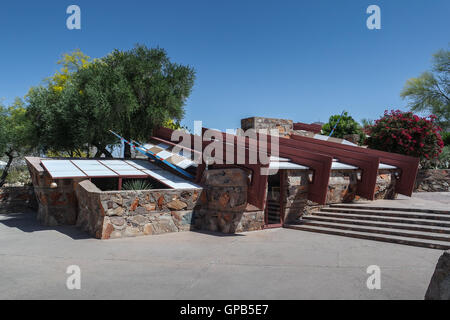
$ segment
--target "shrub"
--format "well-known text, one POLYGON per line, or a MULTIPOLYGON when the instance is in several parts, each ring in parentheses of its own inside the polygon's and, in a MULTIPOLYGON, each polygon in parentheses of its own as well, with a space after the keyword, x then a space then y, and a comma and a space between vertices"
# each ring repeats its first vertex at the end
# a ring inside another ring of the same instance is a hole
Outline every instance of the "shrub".
POLYGON ((422 166, 426 166, 437 160, 442 151, 444 144, 440 134, 441 128, 436 125, 436 117, 432 115, 428 117, 420 117, 410 112, 403 112, 399 110, 386 111, 381 119, 375 121, 375 124, 367 127, 366 131, 369 136, 366 141, 369 148, 407 155, 417 157, 421 159, 422 166))
POLYGON ((437 165, 437 168, 442 169, 450 169, 450 146, 445 146, 443 149, 443 150, 439 157, 439 161, 437 165))
POLYGON ((445 146, 450 146, 450 132, 445 132, 441 133, 443 141, 445 146))
POLYGON ((330 117, 328 123, 324 124, 322 128, 322 133, 325 135, 329 135, 332 131, 336 124, 338 124, 332 136, 338 138, 344 138, 345 135, 358 134, 362 143, 365 138, 364 132, 359 123, 354 120, 351 116, 349 116, 347 112, 343 112, 342 118, 341 115, 334 115, 330 117))

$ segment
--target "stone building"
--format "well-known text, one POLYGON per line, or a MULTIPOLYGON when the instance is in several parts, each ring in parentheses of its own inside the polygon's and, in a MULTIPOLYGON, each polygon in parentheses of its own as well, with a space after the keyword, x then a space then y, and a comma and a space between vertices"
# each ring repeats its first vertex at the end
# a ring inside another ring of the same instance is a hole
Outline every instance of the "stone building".
POLYGON ((278 227, 298 221, 305 214, 318 207, 335 203, 351 202, 357 198, 374 199, 394 199, 397 193, 411 195, 418 166, 418 159, 362 148, 344 140, 321 136, 317 126, 298 123, 288 120, 256 117, 242 120, 242 130, 254 129, 256 136, 252 137, 226 134, 218 131, 212 139, 187 134, 183 137, 193 144, 182 147, 183 153, 174 149, 180 141, 172 141, 173 130, 162 128, 156 130, 146 146, 138 146, 149 156, 149 160, 58 159, 26 158, 39 207, 37 218, 44 226, 76 225, 98 239, 108 239, 194 230, 202 230, 230 233, 259 230, 278 227), (149 181, 154 187, 150 190, 123 190, 122 186, 134 178, 149 181), (228 161, 218 161, 219 149, 215 149, 213 156, 200 162, 193 160, 205 158, 205 151, 220 140, 223 144, 223 153, 228 161), (254 151, 265 153, 270 161, 264 162, 258 158, 256 163, 250 162, 250 154, 254 151), (239 148, 245 156, 244 162, 237 162, 239 148), (274 128, 278 133, 276 139, 269 135, 274 128), (267 138, 265 143, 261 143, 262 138, 267 138), (230 151, 230 145, 236 146, 230 151))

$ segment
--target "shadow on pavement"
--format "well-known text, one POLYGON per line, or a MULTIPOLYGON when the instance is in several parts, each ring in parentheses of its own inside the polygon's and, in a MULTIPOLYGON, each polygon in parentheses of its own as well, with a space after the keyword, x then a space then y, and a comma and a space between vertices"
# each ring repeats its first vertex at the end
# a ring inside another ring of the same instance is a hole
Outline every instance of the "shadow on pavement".
POLYGON ((64 226, 48 227, 40 225, 36 218, 36 212, 25 212, 23 213, 18 213, 0 214, 0 223, 10 228, 16 228, 24 232, 29 233, 44 231, 54 230, 66 235, 75 240, 92 239, 89 235, 81 230, 74 226, 64 226))

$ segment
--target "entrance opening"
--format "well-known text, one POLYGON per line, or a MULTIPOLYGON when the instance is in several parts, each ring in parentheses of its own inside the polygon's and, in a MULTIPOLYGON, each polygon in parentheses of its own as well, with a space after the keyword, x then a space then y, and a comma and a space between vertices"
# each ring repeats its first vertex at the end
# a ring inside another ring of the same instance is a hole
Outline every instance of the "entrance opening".
POLYGON ((281 217, 282 205, 282 186, 281 182, 282 178, 282 171, 279 170, 277 174, 268 176, 268 181, 267 200, 265 214, 266 215, 265 219, 266 227, 269 228, 277 227, 281 227, 282 223, 281 217))

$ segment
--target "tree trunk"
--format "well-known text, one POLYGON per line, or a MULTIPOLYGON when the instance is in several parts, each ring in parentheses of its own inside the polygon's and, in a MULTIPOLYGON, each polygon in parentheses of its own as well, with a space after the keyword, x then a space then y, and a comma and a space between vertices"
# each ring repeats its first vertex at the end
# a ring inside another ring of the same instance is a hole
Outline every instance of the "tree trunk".
POLYGON ((131 158, 131 148, 129 144, 125 143, 124 146, 125 147, 124 150, 124 158, 129 159, 131 158))
POLYGON ((0 178, 0 189, 6 183, 6 179, 8 175, 10 167, 14 158, 11 153, 6 152, 6 154, 8 157, 8 161, 6 166, 5 167, 1 177, 0 178))
POLYGON ((103 148, 102 152, 105 156, 105 157, 109 158, 113 158, 113 155, 105 148, 103 148))
POLYGON ((97 148, 97 151, 94 157, 97 158, 101 157, 103 153, 107 158, 113 158, 113 155, 107 150, 105 146, 95 145, 97 144, 93 145, 97 148))

